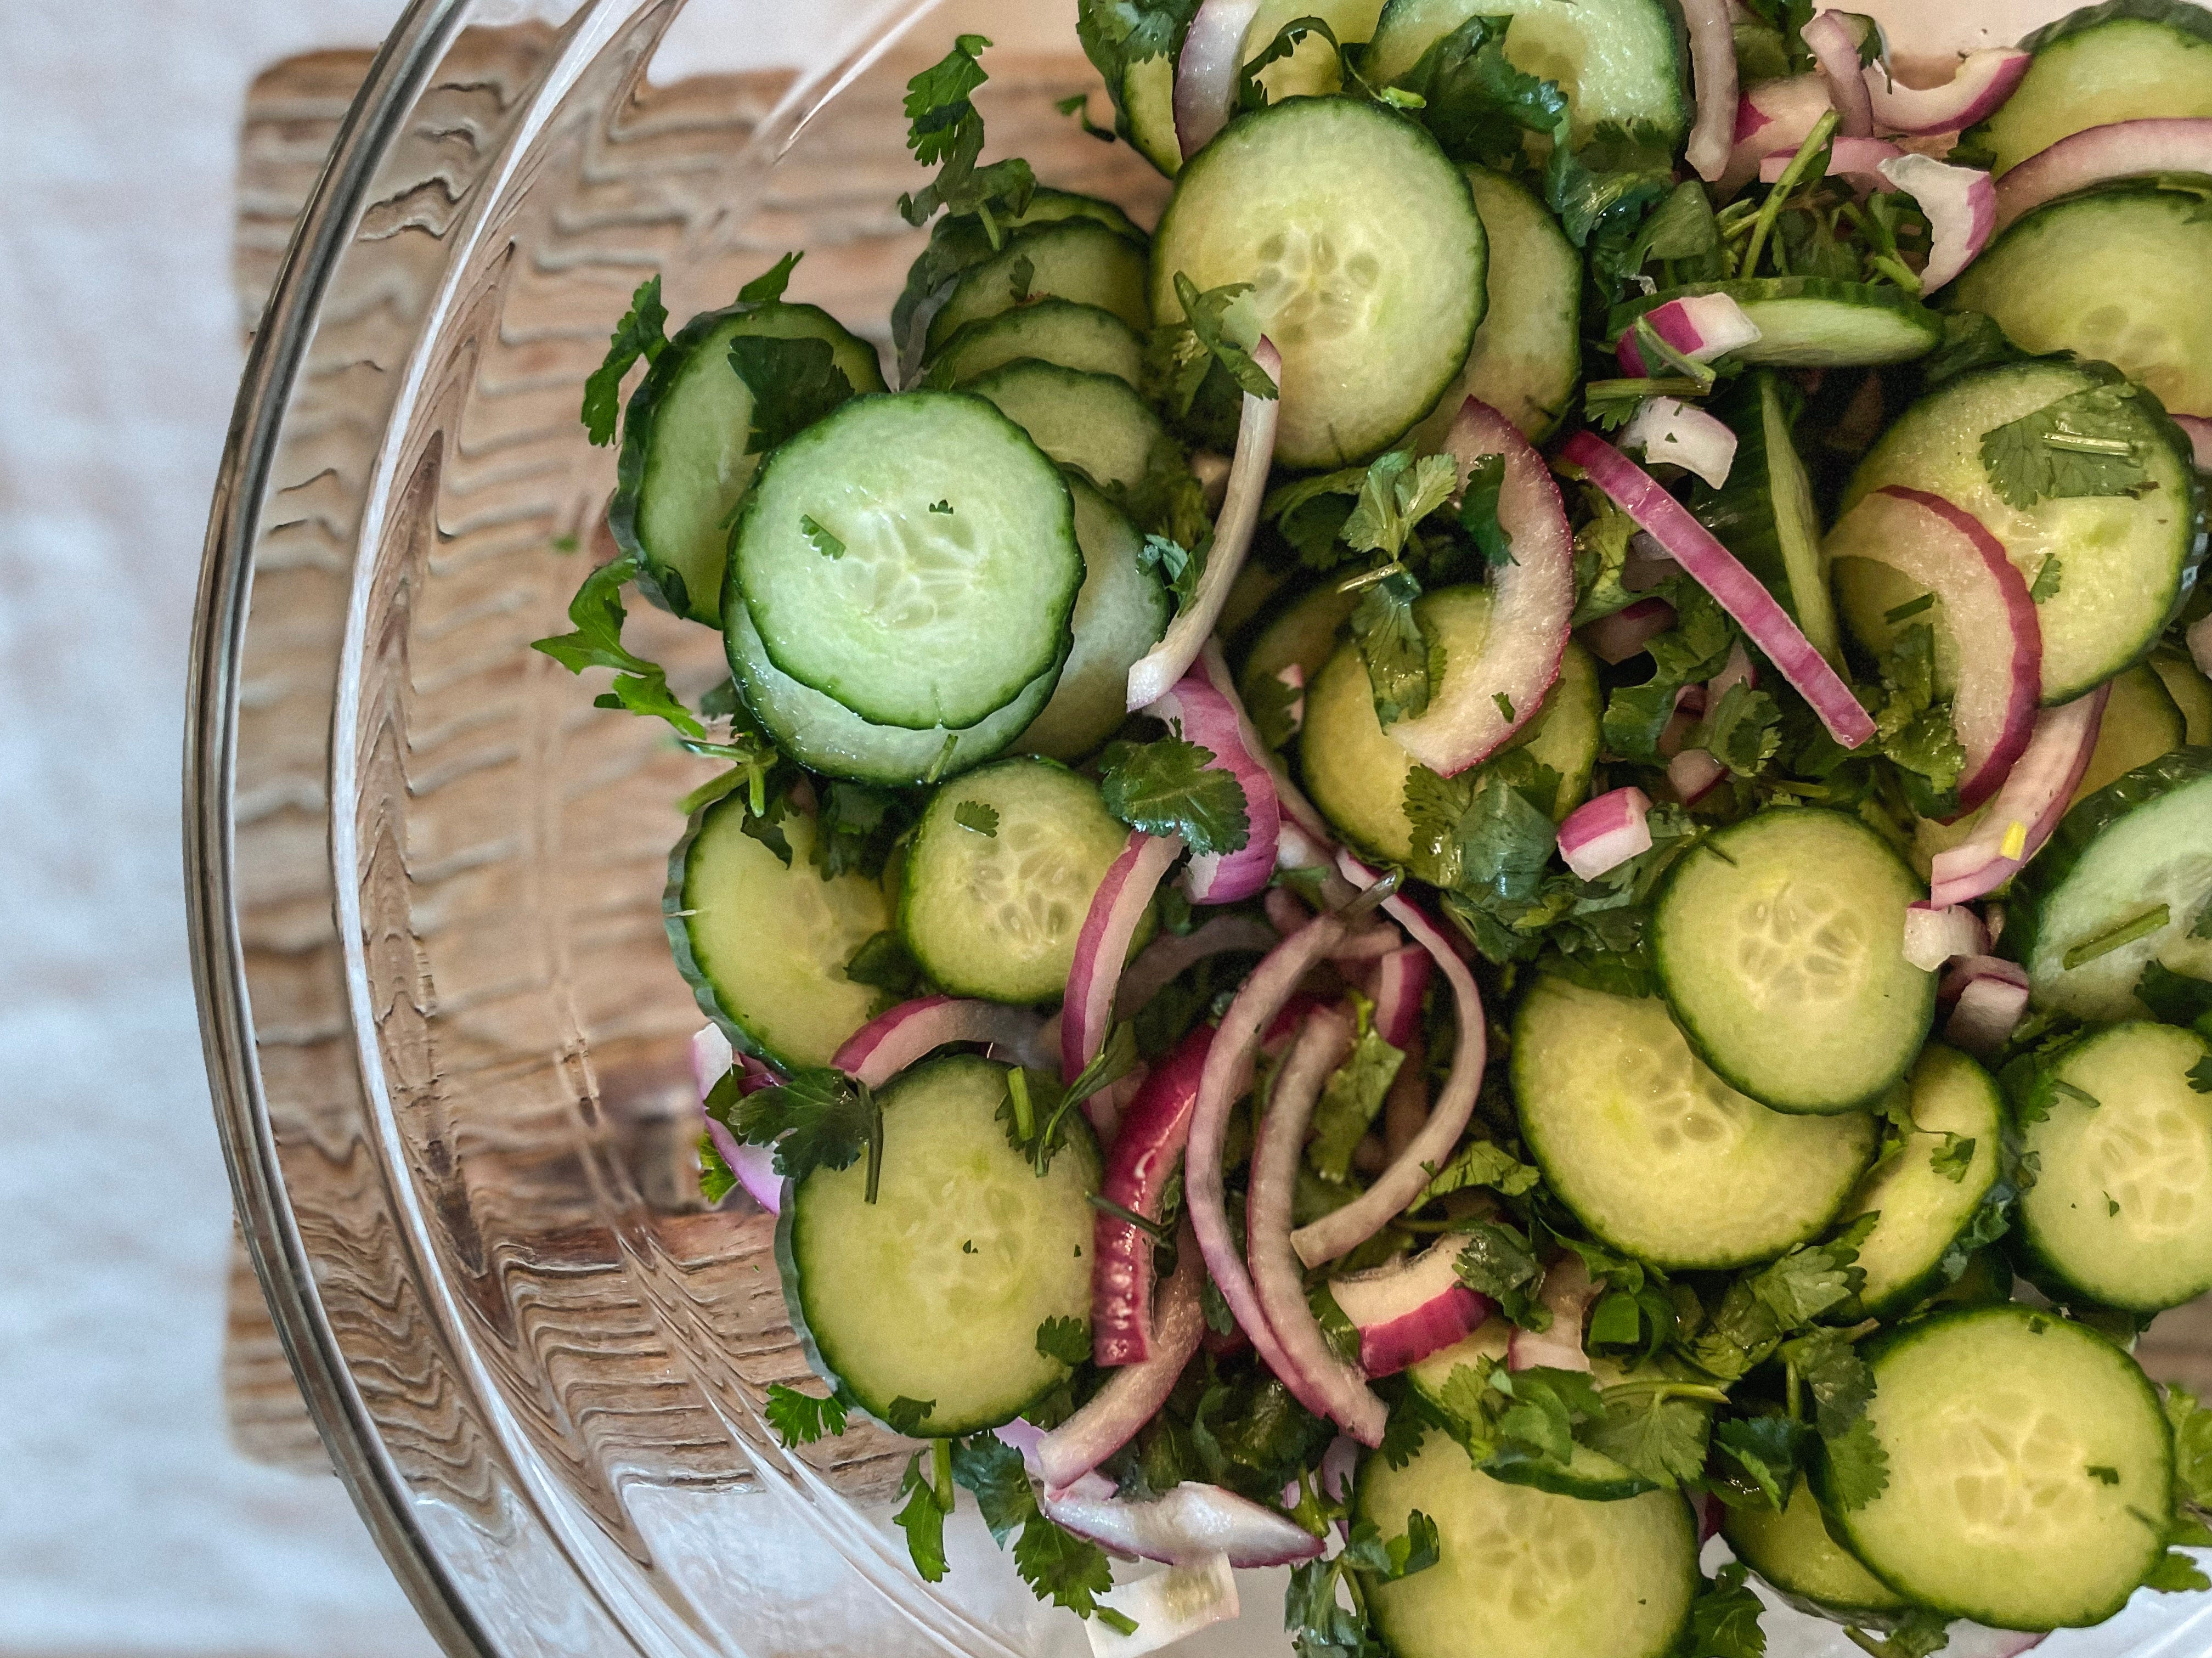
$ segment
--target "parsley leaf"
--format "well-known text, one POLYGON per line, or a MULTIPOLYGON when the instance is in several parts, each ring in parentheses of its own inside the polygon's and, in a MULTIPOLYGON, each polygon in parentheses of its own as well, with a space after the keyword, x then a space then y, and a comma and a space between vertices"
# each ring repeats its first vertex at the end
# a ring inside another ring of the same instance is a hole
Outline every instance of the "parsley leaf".
POLYGON ((615 328, 603 362, 586 380, 580 416, 591 444, 599 447, 612 443, 616 433, 622 380, 641 355, 651 363, 667 344, 665 331, 667 313, 661 299, 661 277, 657 274, 635 289, 629 308, 615 328))
POLYGON ((1092 1348, 1091 1332, 1083 1320, 1072 1316, 1051 1317, 1042 1321, 1036 1334, 1035 1348, 1041 1356, 1054 1358, 1073 1369, 1089 1360, 1092 1348))
POLYGON ((904 110, 910 121, 907 143, 922 166, 942 163, 938 178, 919 193, 901 197, 899 210, 908 223, 920 228, 941 207, 954 214, 977 214, 994 248, 1001 235, 991 210, 995 203, 1016 218, 1026 211, 1036 185, 1028 162, 1008 159, 979 169, 976 166, 984 140, 984 124, 971 94, 989 79, 979 59, 992 42, 980 34, 962 34, 946 58, 908 80, 904 110))
POLYGON ((1747 1585, 1748 1570, 1742 1564, 1732 1561, 1722 1566, 1712 1579, 1702 1587, 1692 1605, 1689 1626, 1675 1652, 1675 1658, 1764 1658, 1767 1639, 1759 1621, 1763 1604, 1747 1585))
POLYGON ((768 270, 741 287, 737 299, 740 304, 759 306, 781 301, 796 266, 804 257, 803 252, 787 252, 768 270))
POLYGON ((1459 521, 1482 554, 1486 564, 1493 568, 1515 563, 1510 535, 1504 529, 1499 518, 1499 503, 1504 480, 1504 455, 1501 453, 1480 456, 1470 465, 1462 495, 1459 521))
POLYGON ((1000 820, 999 812, 989 805, 972 801, 962 801, 956 805, 953 815, 956 825, 988 838, 996 838, 1000 820))
POLYGON ((1183 739, 1178 731, 1142 745, 1124 741, 1109 744, 1102 756, 1101 795, 1107 810, 1120 821, 1151 835, 1181 836, 1193 854, 1209 855, 1236 852, 1247 845, 1249 831, 1247 799, 1234 773, 1216 765, 1213 752, 1183 739))
POLYGON ((844 1169, 866 1153, 869 1158, 868 1201, 874 1199, 882 1145, 881 1110, 871 1090, 840 1071, 820 1068, 795 1071, 787 1083, 725 1102, 721 1083, 709 1094, 707 1108, 743 1144, 775 1146, 775 1170, 784 1178, 802 1181, 817 1169, 844 1169))
POLYGON ((662 719, 687 738, 703 738, 704 727, 668 688, 664 668, 630 652, 621 641, 626 614, 620 590, 639 573, 638 557, 629 554, 594 569, 586 576, 568 609, 574 632, 533 641, 532 647, 577 673, 590 666, 612 669, 617 675, 610 692, 595 700, 595 706, 623 708, 637 714, 662 719))
POLYGON ((781 1443, 788 1448, 842 1435, 847 1424, 847 1405, 838 1394, 820 1399, 779 1383, 769 1385, 763 1412, 781 1443))
POLYGON ((829 414, 854 394, 850 380, 836 362, 833 346, 825 339, 741 334, 732 339, 727 351, 731 367, 751 392, 750 425, 746 453, 758 453, 775 447, 829 414))
POLYGON ((1362 999, 1357 1004, 1358 1033, 1350 1055, 1328 1080, 1316 1108, 1305 1157, 1310 1167, 1322 1180, 1341 1186, 1350 1180, 1353 1153, 1377 1114, 1405 1058, 1403 1051, 1388 1043, 1371 1025, 1371 1005, 1362 999))
POLYGON ((928 1582, 942 1581, 947 1570, 943 1540, 944 1521, 950 1509, 932 1481, 923 1472, 923 1459, 934 1452, 917 1452, 909 1461, 902 1479, 900 1492, 909 1498, 893 1520, 907 1534, 909 1553, 915 1570, 928 1582))
POLYGON ((1413 606, 1422 592, 1418 580, 1401 568, 1370 586, 1352 613, 1349 626, 1367 670, 1378 722, 1386 727, 1402 718, 1417 718, 1427 709, 1437 677, 1433 659, 1439 654, 1413 606))
POLYGON ((2087 387, 1983 434, 1979 454, 1994 490, 2008 504, 2024 511, 2040 499, 2122 495, 2139 493, 2149 480, 2142 457, 2147 446, 2147 422, 2133 386, 2122 382, 2087 387))

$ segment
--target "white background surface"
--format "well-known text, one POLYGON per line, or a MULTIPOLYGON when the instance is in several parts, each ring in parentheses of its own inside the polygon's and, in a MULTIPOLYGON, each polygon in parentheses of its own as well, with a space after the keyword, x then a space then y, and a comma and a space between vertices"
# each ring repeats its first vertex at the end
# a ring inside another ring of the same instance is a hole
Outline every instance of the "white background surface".
MULTIPOLYGON (((0 1658, 65 1654, 258 1654, 372 1658, 430 1650, 334 1481, 255 1468, 225 1443, 217 1384, 228 1196, 210 1117, 185 960, 177 834, 183 665, 204 513, 240 361, 227 268, 237 114, 251 75, 274 58, 318 46, 374 45, 399 0, 0 0, 0 1658)), ((1905 52, 2004 39, 2063 5, 2003 0, 1959 38, 1960 6, 1893 0, 1881 10, 1905 52)), ((737 54, 699 39, 691 59, 774 61, 821 33, 840 0, 758 6, 737 54)), ((1012 43, 1050 35, 1066 0, 962 5, 959 21, 1012 43)))

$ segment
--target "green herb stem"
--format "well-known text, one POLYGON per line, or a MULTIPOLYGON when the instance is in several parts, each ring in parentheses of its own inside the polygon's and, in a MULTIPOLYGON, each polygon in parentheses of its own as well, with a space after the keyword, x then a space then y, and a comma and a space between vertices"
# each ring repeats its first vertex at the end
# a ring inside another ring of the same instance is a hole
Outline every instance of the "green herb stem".
POLYGON ((2069 949, 2062 958, 2063 969, 2070 971, 2166 927, 2171 920, 2169 907, 2163 903, 2147 912, 2100 935, 2069 949))
POLYGON ((866 1100, 869 1112, 866 1173, 864 1201, 869 1205, 876 1204, 878 1198, 884 1141, 883 1115, 879 1102, 872 1089, 861 1084, 860 1090, 866 1100))
POLYGON ((1030 1095, 1026 1072, 1018 1066, 1008 1072, 1007 1084, 1013 1110, 1014 1123, 1018 1137, 1025 1145, 1032 1142, 1035 1133, 1034 1111, 1030 1095))
POLYGON ((952 1441, 944 1438, 932 1440, 932 1486, 938 1507, 949 1515, 956 1505, 952 1476, 952 1441))
POLYGON ((1151 1238, 1155 1244, 1165 1246, 1170 1241, 1169 1230, 1160 1223, 1149 1218, 1097 1193, 1086 1193, 1090 1204, 1101 1212, 1135 1226, 1151 1238))
POLYGON ((1820 118, 1759 208, 1743 258, 1737 267, 1737 274, 1747 277, 1755 276, 1761 254, 1785 201, 1801 184, 1818 158, 1825 153, 1839 122, 1838 113, 1832 109, 1820 118))

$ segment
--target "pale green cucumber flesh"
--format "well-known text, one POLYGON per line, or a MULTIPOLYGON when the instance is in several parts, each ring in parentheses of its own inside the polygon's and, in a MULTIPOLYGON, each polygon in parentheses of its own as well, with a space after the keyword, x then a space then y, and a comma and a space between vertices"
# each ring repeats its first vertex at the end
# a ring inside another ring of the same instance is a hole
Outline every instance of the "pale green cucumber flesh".
POLYGON ((1796 394, 1776 373, 1760 370, 1741 379, 1714 410, 1738 434, 1738 451, 1724 483, 1718 489, 1699 482, 1692 501, 1697 517, 1774 593, 1817 651, 1832 663, 1841 663, 1841 646, 1827 573, 1820 554, 1820 525, 1808 475, 1791 436, 1796 394))
POLYGON ((1025 360, 1007 364, 966 383, 963 390, 991 403, 1029 434, 1046 454, 1104 488, 1133 489, 1154 469, 1179 463, 1177 447, 1146 400, 1125 382, 1111 375, 1085 373, 1041 361, 1025 360))
POLYGON ((963 271, 927 325, 925 355, 934 355, 962 328, 978 320, 996 316, 1030 299, 1052 296, 1107 309, 1133 329, 1142 331, 1151 325, 1146 301, 1146 254, 1143 246, 1092 219, 1071 219, 1022 231, 1006 239, 1003 250, 963 271))
POLYGON ((2194 4, 2120 0, 2118 3, 2087 8, 2071 14, 2024 42, 2036 55, 2027 74, 1996 114, 1963 136, 1969 154, 1986 156, 1998 175, 2064 137, 2089 128, 2145 118, 2212 116, 2212 30, 2194 4))
POLYGON ((948 340, 928 366, 925 383, 940 389, 952 389, 1009 363, 1031 357, 1070 369, 1116 376, 1135 389, 1142 384, 1144 343, 1135 331, 1113 313, 1097 307, 1048 297, 969 324, 948 340))
POLYGON ((1740 1559, 1780 1594, 1813 1603, 1824 1614, 1875 1628, 1908 1606, 1833 1540, 1808 1482, 1801 1475, 1782 1510, 1758 1503, 1726 1509, 1721 1533, 1740 1559))
POLYGON ((1894 287, 1813 277, 1750 278, 1668 289, 1615 308, 1609 327, 1616 338, 1637 316, 1673 299, 1719 293, 1732 296, 1761 331, 1761 338, 1729 354, 1730 361, 1787 368, 1898 363, 1923 355, 1942 341, 1942 319, 1911 296, 1894 287))
POLYGON ((1086 483, 1073 481, 1078 537, 1085 554, 1086 574, 1073 611, 1073 646, 1048 703, 1015 744, 1021 750, 1069 762, 1089 755, 1125 723, 1128 669, 1164 635, 1171 612, 1167 590, 1138 560, 1144 540, 1128 519, 1086 483))
POLYGON ((2148 663, 2128 670, 2112 681, 2089 762, 2069 803, 2076 804, 2128 773, 2185 744, 2186 720, 2160 677, 2148 663))

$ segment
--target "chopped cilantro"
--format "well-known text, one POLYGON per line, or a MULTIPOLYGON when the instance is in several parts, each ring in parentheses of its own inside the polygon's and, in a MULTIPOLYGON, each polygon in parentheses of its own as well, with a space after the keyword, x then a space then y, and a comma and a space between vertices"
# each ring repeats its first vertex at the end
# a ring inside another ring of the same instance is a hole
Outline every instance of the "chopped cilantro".
POLYGON ((1510 19, 1502 15, 1475 15, 1436 40, 1393 85, 1419 98, 1419 118, 1447 154, 1455 160, 1501 167, 1519 160, 1528 135, 1553 136, 1567 118, 1567 97, 1558 83, 1521 71, 1507 58, 1505 46, 1510 19))
MULTIPOLYGON (((1206 373, 1218 363, 1243 395, 1272 401, 1280 394, 1275 380, 1253 359, 1249 348, 1233 337, 1230 329, 1231 310, 1253 287, 1249 282, 1229 283, 1200 292, 1186 275, 1178 271, 1173 279, 1184 323, 1199 350, 1175 380, 1178 406, 1187 413, 1206 373)), ((1245 316, 1256 337, 1256 319, 1247 307, 1245 316)))
POLYGON ((928 1418, 935 1412, 935 1400, 919 1400, 901 1394, 892 1400, 885 1408, 884 1418, 886 1426, 895 1432, 909 1436, 918 1436, 928 1418))
POLYGON ((824 527, 811 515, 802 514, 799 519, 800 532, 817 553, 833 560, 843 557, 846 550, 844 543, 824 527))
POLYGON ((1459 484, 1455 465, 1449 455, 1413 456, 1410 451, 1397 451, 1384 454, 1367 468, 1354 506, 1341 531, 1342 537, 1353 550, 1377 553, 1395 560, 1420 521, 1446 504, 1459 484))
POLYGON ((947 1570, 943 1538, 944 1521, 951 1504, 941 1500, 937 1487, 923 1472, 923 1457, 935 1452, 916 1452, 902 1477, 900 1493, 908 1497, 907 1503, 894 1515, 894 1522, 906 1533, 910 1558, 918 1574, 929 1582, 941 1582, 947 1570))
POLYGON ((1456 1262, 1456 1273, 1462 1284, 1493 1301, 1509 1321, 1525 1328, 1541 1330, 1549 1327, 1550 1315, 1537 1301, 1544 1271, 1525 1234, 1503 1222, 1480 1222, 1469 1228, 1456 1262))
POLYGON ((1721 1566, 1713 1578, 1702 1586, 1692 1605, 1689 1625, 1674 1651, 1674 1658, 1763 1658, 1767 1643, 1759 1621, 1763 1604, 1747 1585, 1747 1568, 1734 1560, 1721 1566))
POLYGON ((996 838, 1000 821, 999 812, 989 805, 972 801, 962 801, 956 805, 953 815, 956 824, 961 828, 989 838, 996 838))
POLYGON ((1501 453, 1480 456, 1471 463, 1462 494, 1459 522, 1481 552, 1487 565, 1493 568, 1516 563, 1510 535, 1504 529, 1498 514, 1505 471, 1505 457, 1501 453))
POLYGON ((1492 1140, 1475 1139, 1440 1169, 1435 1170, 1419 1200, 1423 1203, 1452 1192, 1475 1187, 1487 1187, 1510 1197, 1523 1196, 1534 1188, 1541 1177, 1537 1169, 1519 1161, 1492 1140))
POLYGON ((1929 1164, 1933 1172, 1955 1183, 1962 1183, 1972 1164, 1977 1147, 1976 1139, 1946 1131, 1939 1145, 1929 1153, 1929 1164))
POLYGON ((2039 604, 2057 597, 2061 590, 2063 576, 2063 562, 2057 552, 2049 552, 2044 558, 2028 592, 2033 603, 2039 604))
POLYGON ((822 1068, 797 1070, 787 1083, 739 1096, 736 1085, 737 1072, 728 1072, 709 1094, 705 1108, 743 1144, 775 1146, 775 1170, 784 1178, 802 1181, 817 1169, 842 1169, 867 1154, 866 1201, 875 1201, 883 1140, 881 1111, 871 1089, 841 1072, 822 1068))
POLYGON ((994 248, 1000 245, 1001 232, 993 211, 994 206, 1016 217, 1026 211, 1036 185, 1028 162, 1008 159, 979 169, 976 166, 984 141, 984 124, 971 96, 989 77, 979 60, 992 42, 980 34, 962 34, 945 58, 909 80, 903 107, 910 123, 907 143, 922 166, 942 163, 937 178, 920 192, 901 197, 898 210, 909 225, 922 226, 939 210, 978 216, 994 248))
POLYGON ((751 393, 747 453, 757 453, 774 449, 834 410, 854 394, 851 381, 836 361, 832 344, 821 338, 740 335, 731 340, 727 353, 731 366, 751 393))
POLYGON ((1340 1186, 1350 1180, 1353 1152, 1375 1120, 1406 1056, 1402 1051, 1386 1042, 1371 1024, 1371 1005, 1362 998, 1357 1004, 1358 1033, 1350 1055, 1328 1081, 1314 1113, 1311 1137, 1304 1151, 1309 1165, 1322 1180, 1340 1186))
POLYGON ((658 273, 635 289, 629 307, 615 328, 602 364, 586 379, 580 414, 591 445, 611 445, 616 434, 622 380, 641 355, 651 363, 665 346, 666 310, 661 301, 661 280, 658 273))
POLYGON ((1194 598, 1206 563, 1205 550, 1192 551, 1173 537, 1148 533, 1139 552, 1139 566, 1158 576, 1173 592, 1179 608, 1188 607, 1194 598))
POLYGON ((2062 957, 2062 967, 2069 971, 2160 931, 2171 924, 2170 907, 2162 902, 2153 908, 2069 948, 2062 957))
POLYGON ((954 510, 948 500, 941 499, 931 504, 928 509, 930 513, 943 515, 951 515, 954 510))
POLYGON ((848 1405, 840 1393, 821 1399, 777 1382, 769 1387, 763 1413, 782 1444, 788 1448, 842 1435, 846 1428, 848 1405))
POLYGON ((2134 993, 2161 1023, 2188 1025, 2212 1011, 2212 981, 2175 971, 2154 960, 2147 962, 2134 987, 2134 993))
POLYGON ((1978 452, 1993 489, 2008 505, 2024 511, 2042 499, 2138 494, 2149 480, 2142 456, 2148 445, 2147 417, 2136 402, 2136 388, 2123 381, 2087 387, 1984 433, 1978 452))
POLYGON ((1035 1348, 1041 1356, 1054 1358, 1073 1368, 1087 1361, 1091 1353, 1091 1336, 1085 1321, 1071 1316, 1046 1318, 1036 1329, 1035 1348))
POLYGON ((1386 727, 1402 718, 1416 718, 1427 709, 1437 676, 1437 651, 1413 606, 1421 592, 1419 583, 1401 568, 1394 569, 1368 587, 1350 617, 1350 629, 1366 667, 1378 722, 1386 727))
POLYGON ((1931 592, 1884 611, 1884 621, 1893 624, 1899 623, 1929 610, 1936 603, 1936 595, 1931 592))
POLYGON ((721 1154, 711 1134, 702 1133, 698 1145, 699 1175, 702 1198, 710 1206, 719 1205, 738 1183, 736 1175, 721 1154))
MULTIPOLYGON (((612 669, 616 675, 610 692, 596 700, 596 706, 624 708, 633 713, 662 719, 688 738, 704 738, 705 728, 668 687, 664 668, 630 652, 621 640, 626 616, 620 589, 638 574, 639 562, 630 554, 593 569, 586 578, 568 609, 574 630, 567 635, 534 641, 532 647, 576 673, 589 666, 612 669)), ((740 744, 702 746, 697 752, 736 752, 740 744)))
POLYGON ((743 305, 761 306, 781 301, 796 266, 804 257, 803 252, 787 252, 768 270, 742 286, 738 295, 738 301, 743 305))
POLYGON ((1732 1418, 1719 1424, 1712 1432, 1713 1443, 1742 1469, 1778 1510, 1786 1505, 1812 1443, 1813 1435, 1808 1425, 1778 1414, 1732 1418))
POLYGON ((1102 754, 1101 795, 1109 811, 1122 822, 1147 834, 1180 836, 1192 853, 1209 855, 1235 852, 1245 847, 1249 835, 1248 805, 1243 786, 1232 772, 1215 765, 1213 752, 1182 739, 1179 732, 1144 744, 1117 741, 1102 754))

